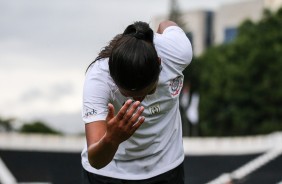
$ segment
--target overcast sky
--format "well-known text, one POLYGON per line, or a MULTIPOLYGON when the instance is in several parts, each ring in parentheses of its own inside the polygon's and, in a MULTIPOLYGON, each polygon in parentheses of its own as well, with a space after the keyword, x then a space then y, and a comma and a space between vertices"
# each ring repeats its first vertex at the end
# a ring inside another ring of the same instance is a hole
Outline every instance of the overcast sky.
MULTIPOLYGON (((21 121, 27 121, 37 119, 41 119, 47 122, 53 127, 65 132, 72 132, 83 131, 83 122, 81 121, 80 114, 82 90, 85 69, 92 60, 96 57, 99 50, 114 36, 119 33, 129 24, 137 20, 152 22, 155 16, 167 14, 169 7, 169 0, 81 0, 48 0, 0 0, 0 93, 0 117, 8 118, 13 117, 17 118, 21 121)), ((222 3, 232 2, 237 0, 179 0, 179 4, 182 11, 186 11, 190 9, 196 9, 207 8, 214 9, 222 3)))

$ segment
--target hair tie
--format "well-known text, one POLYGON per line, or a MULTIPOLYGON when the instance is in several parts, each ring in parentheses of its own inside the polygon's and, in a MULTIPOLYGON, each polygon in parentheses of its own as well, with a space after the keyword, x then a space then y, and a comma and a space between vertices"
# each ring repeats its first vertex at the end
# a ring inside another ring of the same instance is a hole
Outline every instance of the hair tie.
POLYGON ((134 35, 135 38, 140 39, 144 39, 145 36, 144 33, 137 31, 136 32, 134 35))

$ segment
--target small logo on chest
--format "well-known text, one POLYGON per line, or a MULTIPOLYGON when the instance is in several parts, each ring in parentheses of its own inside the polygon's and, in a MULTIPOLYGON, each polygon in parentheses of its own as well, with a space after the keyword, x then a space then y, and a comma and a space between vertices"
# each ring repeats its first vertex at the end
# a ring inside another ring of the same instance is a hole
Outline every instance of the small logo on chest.
POLYGON ((155 114, 160 113, 161 109, 159 104, 154 105, 149 107, 149 111, 151 115, 155 114))

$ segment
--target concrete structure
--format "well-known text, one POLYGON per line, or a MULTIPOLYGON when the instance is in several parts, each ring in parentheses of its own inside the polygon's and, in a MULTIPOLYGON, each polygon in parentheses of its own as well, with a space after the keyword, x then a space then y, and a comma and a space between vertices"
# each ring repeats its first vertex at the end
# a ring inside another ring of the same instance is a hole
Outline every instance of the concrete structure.
POLYGON ((278 10, 281 6, 282 8, 282 1, 280 0, 263 0, 264 4, 264 8, 265 7, 273 11, 274 11, 278 10))
POLYGON ((245 0, 236 3, 228 4, 222 6, 217 10, 214 13, 214 44, 219 44, 230 41, 236 36, 236 32, 237 28, 243 21, 248 20, 255 22, 259 21, 262 18, 264 9, 268 9, 272 11, 276 11, 280 7, 282 6, 282 0, 245 0))
POLYGON ((214 43, 217 44, 225 43, 231 41, 236 35, 236 31, 238 26, 244 21, 248 19, 253 21, 255 22, 261 19, 264 7, 263 0, 255 0, 251 1, 243 1, 239 3, 227 4, 220 7, 214 14, 214 43))

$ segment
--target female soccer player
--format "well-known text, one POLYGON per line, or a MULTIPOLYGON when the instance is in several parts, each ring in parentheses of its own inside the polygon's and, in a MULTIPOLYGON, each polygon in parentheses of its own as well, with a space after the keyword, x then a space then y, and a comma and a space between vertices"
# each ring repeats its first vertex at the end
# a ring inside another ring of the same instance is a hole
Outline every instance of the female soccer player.
POLYGON ((161 22, 155 34, 147 23, 138 21, 128 26, 122 34, 118 34, 99 54, 95 61, 90 64, 87 70, 83 95, 83 119, 85 123, 85 129, 87 144, 82 153, 83 176, 85 184, 119 184, 123 183, 132 184, 184 184, 184 173, 183 166, 184 154, 182 142, 182 128, 179 107, 179 96, 183 83, 183 71, 192 60, 192 50, 190 42, 183 30, 171 21, 161 22))

